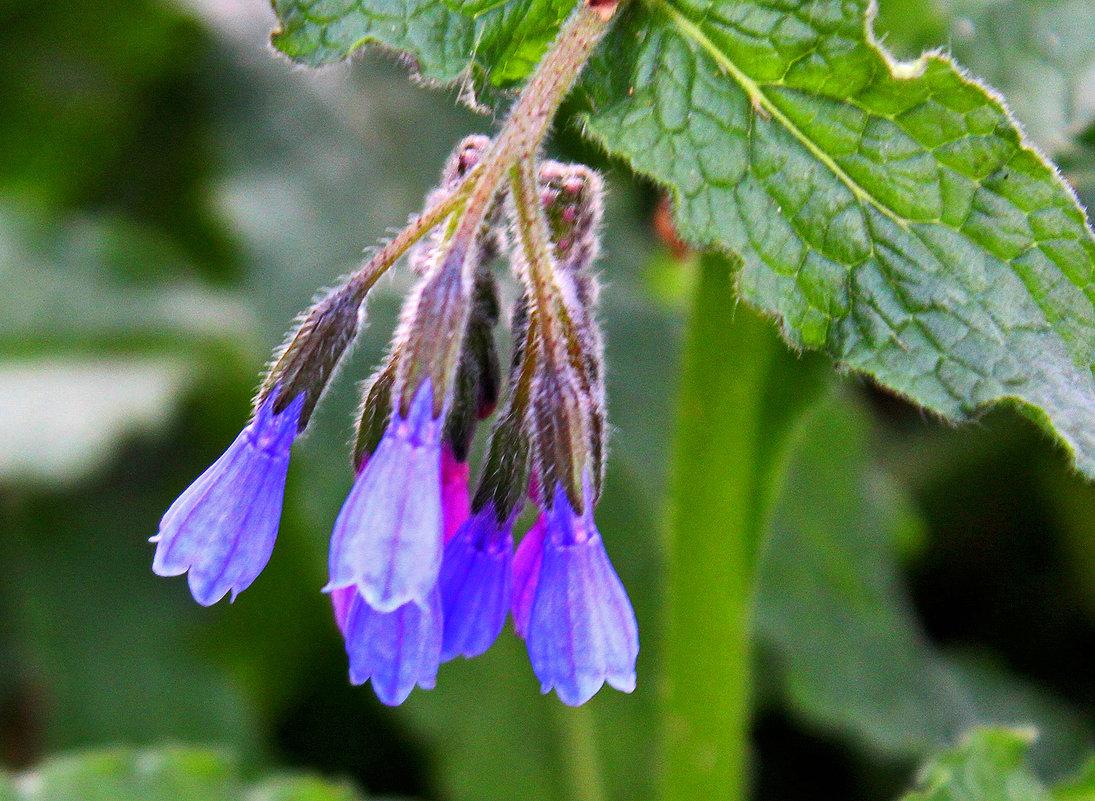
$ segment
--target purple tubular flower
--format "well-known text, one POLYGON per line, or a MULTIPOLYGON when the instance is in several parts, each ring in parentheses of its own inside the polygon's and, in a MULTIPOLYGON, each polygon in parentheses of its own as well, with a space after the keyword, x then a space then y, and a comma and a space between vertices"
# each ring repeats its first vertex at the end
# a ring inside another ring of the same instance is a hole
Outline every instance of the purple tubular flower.
POLYGON ((517 549, 513 564, 513 588, 511 606, 517 636, 525 638, 530 614, 540 573, 543 539, 546 527, 545 517, 542 513, 537 518, 530 530, 526 533, 517 549))
POLYGON ((341 634, 345 639, 346 633, 346 623, 351 603, 357 594, 356 587, 351 586, 334 590, 328 594, 332 603, 336 623, 341 634))
POLYGON ((441 492, 441 435, 443 416, 433 417, 433 393, 430 381, 426 379, 416 393, 405 418, 397 410, 376 449, 360 472, 337 518, 332 536, 329 563, 330 579, 325 592, 355 585, 366 603, 378 612, 392 612, 412 601, 427 606, 440 568, 444 528, 441 492))
MULTIPOLYGON (((390 612, 378 612, 363 599, 356 585, 329 590, 336 623, 345 640, 352 684, 360 684, 371 678, 375 691, 383 703, 396 706, 406 699, 416 684, 427 689, 433 688, 440 660, 442 614, 439 593, 433 590, 425 607, 411 601, 390 612)), ((440 458, 441 506, 444 534, 448 537, 457 530, 468 516, 468 465, 455 459, 451 447, 443 444, 440 458)))
POLYGON ((291 445, 296 435, 305 395, 298 395, 280 415, 272 413, 276 392, 271 392, 250 422, 220 458, 184 491, 163 516, 157 533, 150 541, 157 543, 152 569, 159 576, 176 576, 186 572, 193 597, 202 605, 212 605, 230 591, 232 600, 252 583, 269 561, 279 525, 291 445))
POLYGON ((439 578, 439 585, 444 615, 442 659, 446 661, 460 655, 470 658, 483 653, 492 645, 503 627, 509 609, 512 580, 513 543, 512 530, 515 516, 499 523, 492 503, 488 503, 466 520, 446 546, 439 578))
POLYGON ((636 681, 635 667, 638 650, 637 625, 628 596, 610 563, 594 521, 587 476, 585 491, 586 502, 583 514, 575 513, 562 486, 556 486, 553 504, 545 512, 545 525, 539 574, 525 632, 530 661, 544 693, 554 689, 563 703, 574 707, 588 701, 605 682, 624 692, 632 692, 636 681))
POLYGON ((441 606, 438 591, 431 592, 425 606, 410 601, 391 612, 378 612, 368 604, 353 586, 331 592, 338 622, 344 634, 350 665, 351 684, 359 685, 371 679, 376 696, 385 704, 391 706, 402 704, 416 685, 430 690, 434 687, 440 661, 441 639, 441 606))

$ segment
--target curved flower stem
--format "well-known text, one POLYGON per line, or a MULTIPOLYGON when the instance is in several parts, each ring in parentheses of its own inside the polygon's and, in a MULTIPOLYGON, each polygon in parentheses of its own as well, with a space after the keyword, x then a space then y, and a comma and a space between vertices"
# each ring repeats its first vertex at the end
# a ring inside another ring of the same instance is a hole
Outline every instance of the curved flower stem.
POLYGON ((527 274, 522 276, 533 302, 530 311, 544 338, 548 343, 552 343, 556 334, 551 325, 555 314, 544 314, 548 311, 563 311, 557 301, 551 243, 540 208, 535 175, 531 160, 523 160, 512 166, 510 178, 511 195, 515 212, 517 235, 523 253, 527 274))
POLYGON ((349 279, 356 297, 361 300, 387 269, 424 235, 448 218, 454 218, 453 229, 444 237, 454 245, 472 242, 501 186, 513 166, 524 161, 533 172, 535 157, 559 106, 574 84, 597 43, 608 29, 616 5, 614 1, 582 0, 568 18, 529 80, 509 114, 500 133, 481 161, 468 173, 454 191, 418 215, 390 242, 371 258, 349 279))
MULTIPOLYGON (((443 234, 444 252, 437 269, 439 286, 457 287, 444 304, 450 315, 433 334, 447 345, 442 349, 435 348, 437 338, 423 348, 437 350, 429 372, 436 388, 449 387, 455 372, 478 258, 476 240, 482 233, 484 222, 511 170, 518 165, 533 176, 531 191, 535 192, 535 158, 557 109, 577 79, 595 47, 608 28, 617 0, 582 0, 570 14, 518 98, 497 137, 475 167, 463 179, 449 197, 439 203, 440 211, 431 208, 403 232, 377 257, 378 273, 386 269, 387 251, 405 247, 450 215, 447 203, 451 202, 451 222, 443 234)), ((400 373, 397 379, 397 394, 402 408, 406 409, 421 376, 400 373)), ((446 393, 439 391, 435 397, 434 415, 441 414, 446 393)), ((367 287, 372 277, 368 264, 362 272, 362 286, 367 287)), ((407 357, 400 364, 419 365, 425 360, 407 357)), ((438 291, 436 301, 444 300, 445 293, 438 291)), ((533 227, 545 227, 539 218, 533 227)))
MULTIPOLYGON (((459 212, 473 186, 464 181, 455 191, 425 210, 415 218, 378 252, 372 257, 350 278, 349 283, 354 286, 355 296, 361 300, 389 267, 426 234, 455 212, 459 212)), ((469 177, 475 173, 474 169, 469 177)))
POLYGON ((564 350, 588 392, 590 388, 583 363, 582 345, 556 279, 554 250, 540 204, 534 167, 531 161, 522 160, 511 168, 510 189, 515 212, 517 233, 530 273, 522 277, 534 301, 532 312, 541 311, 533 318, 543 318, 540 330, 546 346, 553 354, 557 336, 564 339, 564 350), (558 331, 552 325, 553 321, 558 323, 558 331))
POLYGON ((609 27, 615 4, 598 3, 594 0, 582 0, 570 15, 535 70, 509 114, 498 136, 480 163, 480 169, 466 179, 466 183, 474 183, 462 219, 454 236, 457 240, 472 241, 499 187, 515 164, 526 161, 531 165, 560 104, 573 86, 595 47, 609 27))
POLYGON ((608 29, 617 0, 582 0, 568 18, 529 80, 509 114, 500 133, 481 161, 473 168, 453 192, 415 217, 396 237, 371 258, 349 279, 355 295, 360 301, 387 269, 424 235, 448 218, 454 218, 453 228, 444 238, 454 244, 472 242, 507 175, 514 165, 525 163, 533 174, 536 154, 561 103, 573 86, 597 43, 608 29))

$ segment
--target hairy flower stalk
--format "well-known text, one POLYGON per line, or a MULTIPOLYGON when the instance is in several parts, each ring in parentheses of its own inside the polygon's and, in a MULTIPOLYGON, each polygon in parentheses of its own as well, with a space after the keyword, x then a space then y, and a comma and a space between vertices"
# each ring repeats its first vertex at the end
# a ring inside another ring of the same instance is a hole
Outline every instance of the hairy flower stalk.
MULTIPOLYGON (((359 453, 367 448, 371 453, 336 521, 331 543, 329 592, 354 585, 366 603, 380 613, 392 612, 409 602, 428 606, 439 572, 444 536, 441 503, 441 452, 447 414, 452 410, 458 375, 472 373, 461 382, 477 399, 482 385, 490 383, 490 329, 497 317, 490 276, 482 273, 484 243, 499 239, 483 216, 470 241, 439 237, 412 253, 412 266, 422 277, 406 303, 385 369, 374 382, 363 405, 362 426, 358 436, 359 453), (384 430, 373 452, 370 445, 380 428, 384 430), (476 337, 465 337, 470 320, 476 337), (479 303, 473 303, 473 289, 479 287, 479 303), (469 354, 465 341, 474 347, 469 354)), ((442 192, 459 172, 470 173, 482 150, 480 137, 472 137, 459 144, 442 174, 442 192)), ((466 455, 463 425, 456 422, 462 441, 446 443, 458 456, 466 455)), ((458 402, 456 420, 466 415, 458 402)))
POLYGON ((511 186, 520 273, 532 302, 529 325, 539 344, 528 423, 542 511, 535 534, 522 541, 516 560, 520 570, 512 604, 517 628, 525 636, 531 663, 545 693, 553 689, 565 704, 584 704, 605 682, 628 693, 634 688, 638 641, 636 621, 626 593, 607 556, 592 514, 598 495, 604 443, 604 401, 601 338, 592 312, 597 290, 585 260, 568 258, 572 253, 596 255, 595 230, 600 218, 599 185, 590 173, 550 163, 540 170, 539 180, 523 165, 512 171, 511 186), (556 178, 569 187, 564 196, 553 191, 556 178))
POLYGON ((307 423, 363 323, 363 300, 380 275, 404 255, 417 281, 405 304, 388 356, 365 387, 352 457, 356 477, 332 529, 327 586, 339 629, 345 638, 351 683, 370 682, 383 703, 400 704, 416 686, 432 688, 442 660, 479 655, 497 639, 511 611, 544 693, 554 689, 564 704, 583 704, 605 683, 628 692, 634 687, 638 634, 627 594, 609 561, 592 515, 603 481, 606 427, 601 336, 595 317, 598 288, 590 266, 597 256, 603 187, 597 174, 580 165, 536 161, 553 116, 607 27, 616 3, 586 1, 576 7, 515 104, 497 137, 470 136, 456 146, 421 214, 354 273, 314 302, 279 349, 256 398, 254 418, 221 458, 168 509, 156 538, 155 572, 168 576, 188 571, 194 597, 206 605, 248 587, 269 560, 276 536, 291 444, 307 423), (510 321, 513 343, 508 382, 503 382, 494 338, 501 316, 494 265, 506 258, 521 288, 510 321), (502 407, 490 432, 474 498, 469 497, 469 460, 479 426, 502 407), (540 509, 536 522, 514 553, 514 527, 529 498, 540 509))

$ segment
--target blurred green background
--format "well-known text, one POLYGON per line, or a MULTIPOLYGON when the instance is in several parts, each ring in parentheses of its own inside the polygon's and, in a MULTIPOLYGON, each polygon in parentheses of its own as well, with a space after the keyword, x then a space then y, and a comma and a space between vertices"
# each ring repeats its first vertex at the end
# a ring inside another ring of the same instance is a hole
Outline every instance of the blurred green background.
MULTIPOLYGON (((289 767, 352 780, 367 793, 460 801, 644 799, 652 796, 658 779, 662 547, 678 366, 697 257, 672 253, 655 225, 659 195, 590 148, 561 120, 552 153, 604 168, 611 191, 601 266, 613 440, 607 491, 597 516, 614 562, 635 603, 642 640, 638 690, 630 697, 607 689, 577 711, 540 696, 521 644, 508 628, 485 657, 443 665, 436 687, 391 710, 348 682, 342 644, 322 593, 329 531, 351 480, 348 455, 357 380, 367 376, 386 345, 408 279, 398 274, 374 290, 362 341, 294 454, 278 545, 267 571, 234 603, 203 610, 180 580, 153 576, 149 538, 169 503, 224 449, 244 423, 261 367, 294 314, 420 205, 452 144, 466 133, 493 130, 494 121, 458 106, 456 91, 416 87, 396 59, 375 53, 338 68, 305 72, 274 53, 265 43, 274 17, 262 0, 0 0, 0 769, 21 770, 61 751, 110 746, 211 745, 232 756, 245 777, 289 767)), ((898 795, 923 756, 978 722, 1033 724, 1040 730, 1033 765, 1049 781, 1071 772, 1095 746, 1095 495, 1033 424, 1001 410, 964 429, 949 428, 855 377, 837 378, 822 360, 787 354, 780 375, 818 397, 802 419, 778 482, 758 588, 754 772, 757 799, 879 799, 898 795)), ((879 28, 888 47, 904 57, 940 44, 1006 94, 1031 137, 1058 162, 1089 205, 1095 202, 1095 7, 1090 0, 882 0, 879 28)))

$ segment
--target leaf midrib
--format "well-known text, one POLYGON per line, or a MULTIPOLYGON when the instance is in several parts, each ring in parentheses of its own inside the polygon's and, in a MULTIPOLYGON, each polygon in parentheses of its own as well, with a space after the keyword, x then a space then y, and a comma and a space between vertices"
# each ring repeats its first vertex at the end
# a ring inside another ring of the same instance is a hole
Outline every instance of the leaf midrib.
POLYGON ((718 65, 737 82, 748 97, 754 108, 760 108, 778 122, 818 160, 823 164, 862 202, 869 204, 907 231, 912 223, 885 204, 853 178, 827 153, 786 115, 766 94, 760 84, 743 71, 700 27, 672 5, 671 0, 646 0, 651 6, 663 12, 682 35, 691 40, 710 55, 718 65))

